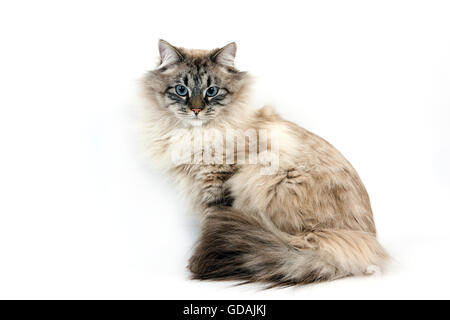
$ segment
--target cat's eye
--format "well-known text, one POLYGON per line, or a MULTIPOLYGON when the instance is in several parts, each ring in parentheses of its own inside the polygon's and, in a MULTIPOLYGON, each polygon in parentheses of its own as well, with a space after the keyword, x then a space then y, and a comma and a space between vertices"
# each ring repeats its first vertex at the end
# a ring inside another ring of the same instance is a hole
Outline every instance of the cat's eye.
POLYGON ((208 97, 212 97, 216 96, 219 90, 218 89, 216 86, 211 86, 213 87, 209 87, 206 91, 206 94, 208 97))
POLYGON ((188 90, 185 86, 181 85, 177 85, 175 88, 176 93, 180 96, 186 96, 188 92, 188 90))

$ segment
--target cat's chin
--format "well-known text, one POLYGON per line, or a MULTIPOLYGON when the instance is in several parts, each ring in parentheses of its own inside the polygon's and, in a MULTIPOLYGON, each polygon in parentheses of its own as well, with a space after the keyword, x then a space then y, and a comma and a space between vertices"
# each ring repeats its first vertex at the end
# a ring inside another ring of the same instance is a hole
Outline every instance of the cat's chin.
POLYGON ((186 121, 188 125, 192 126, 193 127, 201 127, 205 122, 204 120, 198 119, 190 119, 186 121))

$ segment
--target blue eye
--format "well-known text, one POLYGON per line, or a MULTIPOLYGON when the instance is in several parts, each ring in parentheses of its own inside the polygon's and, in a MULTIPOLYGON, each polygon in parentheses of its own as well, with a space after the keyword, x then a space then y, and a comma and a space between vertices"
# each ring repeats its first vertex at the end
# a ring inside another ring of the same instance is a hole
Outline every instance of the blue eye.
POLYGON ((188 92, 188 90, 185 86, 181 85, 177 85, 175 88, 176 93, 180 96, 186 96, 188 92))
POLYGON ((216 86, 212 86, 214 87, 210 87, 206 90, 206 94, 208 97, 212 97, 216 96, 219 90, 218 89, 216 86))

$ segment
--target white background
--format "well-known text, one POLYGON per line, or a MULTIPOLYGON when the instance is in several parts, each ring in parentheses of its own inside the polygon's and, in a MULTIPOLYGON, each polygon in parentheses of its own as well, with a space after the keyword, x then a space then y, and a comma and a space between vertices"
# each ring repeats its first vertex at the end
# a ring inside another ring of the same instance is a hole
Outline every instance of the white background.
POLYGON ((450 169, 450 5, 448 1, 154 1, 1 1, 0 10, 0 298, 212 298, 292 299, 333 298, 449 298, 450 272, 450 169), (160 37, 180 46, 211 49, 235 40, 238 45, 237 66, 256 75, 255 102, 259 105, 272 102, 283 116, 313 131, 333 143, 355 166, 365 183, 371 197, 380 240, 394 258, 391 267, 385 275, 369 278, 355 278, 298 288, 262 290, 257 286, 234 287, 231 283, 191 281, 185 267, 199 229, 183 199, 171 182, 148 163, 143 154, 135 126, 138 115, 133 89, 139 77, 154 66, 158 58, 157 41, 160 37))

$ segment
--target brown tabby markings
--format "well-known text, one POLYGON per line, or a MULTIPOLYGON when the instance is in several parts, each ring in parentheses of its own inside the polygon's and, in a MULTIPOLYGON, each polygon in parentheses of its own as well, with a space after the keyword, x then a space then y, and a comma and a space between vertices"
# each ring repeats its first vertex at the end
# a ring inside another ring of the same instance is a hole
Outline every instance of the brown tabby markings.
POLYGON ((162 67, 148 73, 144 81, 145 94, 149 102, 146 126, 150 153, 175 179, 191 200, 195 210, 204 214, 203 230, 194 254, 190 260, 189 267, 195 279, 227 279, 269 282, 273 285, 297 284, 366 274, 373 265, 382 266, 387 256, 376 239, 376 231, 368 195, 357 173, 347 160, 328 142, 304 129, 280 117, 269 106, 253 111, 248 101, 250 77, 234 68, 235 43, 212 51, 178 49, 165 42, 160 42, 162 67), (229 129, 256 129, 275 130, 279 135, 279 170, 273 175, 260 175, 263 164, 245 164, 221 165, 190 164, 174 165, 170 160, 173 131, 179 128, 188 128, 194 135, 193 126, 199 122, 205 128, 215 128, 223 132, 229 129), (205 91, 210 85, 217 85, 225 97, 216 104, 206 97, 195 96, 206 106, 197 117, 193 115, 189 106, 189 96, 182 98, 174 96, 173 87, 178 83, 186 85, 192 94, 205 91))

